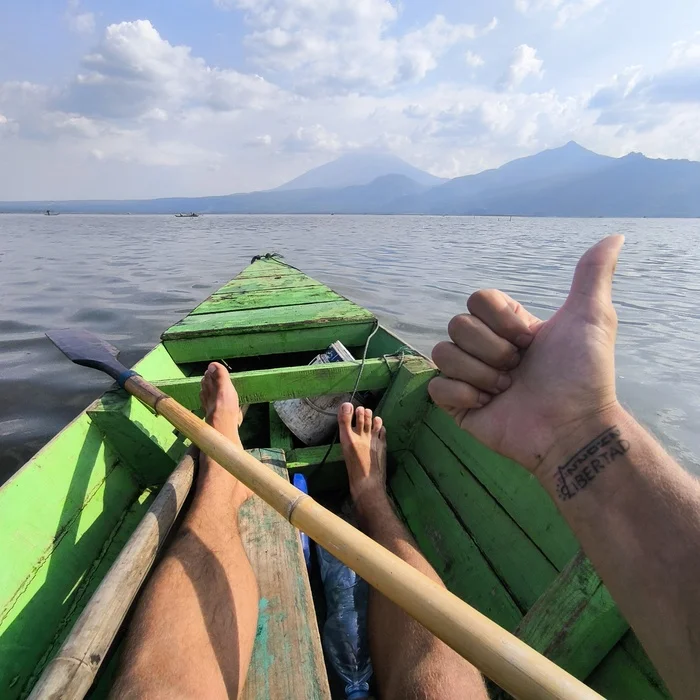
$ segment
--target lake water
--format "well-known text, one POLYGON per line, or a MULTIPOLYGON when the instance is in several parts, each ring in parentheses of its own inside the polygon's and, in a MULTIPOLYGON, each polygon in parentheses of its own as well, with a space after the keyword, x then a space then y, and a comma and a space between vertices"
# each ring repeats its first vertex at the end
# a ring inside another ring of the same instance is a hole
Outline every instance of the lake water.
POLYGON ((70 364, 44 337, 45 330, 76 326, 92 330, 122 349, 125 364, 132 364, 158 341, 160 333, 248 264, 254 254, 273 251, 284 253, 286 260, 376 313, 381 321, 426 353, 445 335, 449 317, 464 310, 466 296, 480 287, 500 287, 541 317, 549 317, 565 298, 576 261, 587 247, 608 233, 621 232, 627 236, 616 277, 614 296, 620 320, 617 354, 618 389, 622 400, 659 438, 686 467, 699 473, 700 439, 700 220, 610 220, 336 216, 210 216, 187 220, 163 216, 0 216, 0 482, 4 481, 62 427, 111 384, 102 374, 70 364))

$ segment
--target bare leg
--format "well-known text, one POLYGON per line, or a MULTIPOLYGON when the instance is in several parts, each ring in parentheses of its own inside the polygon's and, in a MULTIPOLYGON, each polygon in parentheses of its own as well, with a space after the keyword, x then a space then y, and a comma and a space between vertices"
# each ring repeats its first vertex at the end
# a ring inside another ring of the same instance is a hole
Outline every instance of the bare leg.
MULTIPOLYGON (((375 590, 371 589, 369 604, 369 632, 372 661, 382 700, 449 700, 453 698, 487 700, 486 690, 479 672, 407 614, 375 590)), ((386 492, 386 443, 385 430, 379 417, 372 418, 371 410, 360 408, 355 411, 356 427, 352 428, 352 404, 344 403, 339 410, 340 439, 348 472, 350 489, 361 528, 376 541, 438 583, 443 583, 419 551, 414 541, 395 513, 386 492)))
MULTIPOLYGON (((256 580, 242 545, 237 522, 239 507, 252 493, 211 459, 201 454, 196 496, 176 537, 143 593, 128 633, 120 673, 110 697, 122 699, 237 698, 245 682, 256 631, 259 598, 256 580)), ((200 396, 208 423, 240 445, 238 430, 241 417, 237 394, 225 369, 219 363, 211 363, 204 377, 200 396)))

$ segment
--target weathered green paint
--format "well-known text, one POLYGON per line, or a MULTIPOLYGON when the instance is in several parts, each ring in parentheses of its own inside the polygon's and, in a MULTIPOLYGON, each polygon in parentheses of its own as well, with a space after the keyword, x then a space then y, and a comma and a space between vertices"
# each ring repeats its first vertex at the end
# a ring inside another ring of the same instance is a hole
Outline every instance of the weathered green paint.
POLYGON ((170 379, 183 377, 187 375, 172 359, 163 345, 160 343, 133 366, 133 369, 138 372, 145 378, 150 381, 155 381, 168 378, 170 379))
POLYGON ((465 466, 494 497, 545 554, 558 570, 562 569, 578 551, 579 544, 552 501, 533 476, 529 475, 522 467, 494 453, 456 425, 453 419, 439 408, 432 406, 426 416, 426 423, 460 459, 465 466))
MULTIPOLYGON (((556 569, 510 516, 462 464, 459 460, 425 424, 416 431, 413 452, 422 466, 502 581, 522 611, 526 612, 540 597, 557 576, 556 569)), ((552 615, 557 617, 557 612, 552 609, 552 615)))
POLYGON ((268 289, 252 292, 241 292, 233 291, 226 293, 216 293, 192 311, 191 315, 247 310, 253 309, 301 305, 313 303, 343 301, 342 297, 328 288, 319 285, 281 290, 272 290, 268 289))
POLYGON ((472 539, 454 516, 447 504, 413 456, 408 451, 396 454, 397 469, 390 481, 390 489, 403 516, 424 555, 440 575, 448 589, 508 630, 514 630, 523 615, 472 539))
POLYGON ((262 277, 292 275, 305 274, 299 270, 280 261, 268 260, 263 259, 253 262, 237 275, 235 279, 245 279, 255 277, 262 277))
POLYGON ((86 409, 87 413, 102 432, 112 440, 116 450, 127 465, 133 466, 135 478, 145 486, 162 484, 184 454, 189 442, 182 436, 164 419, 155 415, 142 404, 122 391, 114 391, 104 396, 86 409))
POLYGON ((609 700, 670 700, 671 697, 664 685, 652 681, 631 655, 626 652, 621 642, 612 650, 595 670, 585 681, 588 685, 609 700))
POLYGON ((285 276, 242 278, 236 278, 219 289, 214 293, 244 292, 248 292, 270 290, 286 290, 295 288, 316 286, 326 288, 324 285, 304 275, 283 275, 285 276))
POLYGON ((339 462, 343 460, 342 451, 340 444, 335 444, 328 453, 329 445, 318 446, 294 449, 287 454, 287 468, 290 470, 300 470, 307 467, 320 464, 327 452, 326 465, 339 462))
POLYGON ((584 679, 593 671, 628 630, 628 625, 588 559, 583 553, 579 552, 527 614, 518 627, 516 634, 534 648, 577 677, 584 679))
POLYGON ((3 565, 0 572, 0 698, 16 698, 28 681, 36 666, 65 629, 65 622, 82 600, 84 584, 92 578, 95 563, 103 559, 106 546, 123 521, 125 512, 137 501, 142 490, 130 471, 121 464, 115 450, 103 440, 102 434, 86 415, 82 416, 43 449, 0 492, 0 549, 3 565))
POLYGON ((188 316, 163 334, 163 340, 171 340, 267 332, 275 332, 319 325, 335 326, 375 320, 374 316, 368 311, 346 300, 292 306, 245 310, 188 316))
MULTIPOLYGON (((242 404, 260 403, 281 400, 343 393, 352 391, 359 376, 360 380, 358 387, 362 391, 386 388, 391 380, 392 373, 398 366, 398 360, 387 358, 366 361, 360 375, 361 364, 356 362, 323 363, 293 367, 285 367, 266 370, 232 373, 231 378, 242 404)), ((156 386, 186 407, 192 409, 199 407, 199 394, 201 377, 188 378, 155 382, 156 386)))
POLYGON ((421 421, 427 409, 429 400, 427 389, 429 381, 438 373, 435 366, 424 357, 407 355, 401 360, 398 371, 394 373, 391 385, 377 408, 377 414, 383 418, 386 427, 388 450, 393 451, 407 449, 411 446, 415 429, 421 421))
MULTIPOLYGON (((264 698, 308 698, 312 700, 331 700, 313 603, 298 531, 273 509, 258 498, 250 498, 241 509, 239 524, 242 540, 258 582, 260 594, 259 618, 255 643, 245 686, 242 696, 243 700, 256 700, 264 698)), ((280 475, 287 477, 283 451, 271 450, 252 450, 253 455, 280 475)))
POLYGON ((279 416, 272 402, 269 405, 269 431, 270 439, 269 443, 271 448, 276 448, 288 452, 293 451, 294 442, 292 434, 279 416))

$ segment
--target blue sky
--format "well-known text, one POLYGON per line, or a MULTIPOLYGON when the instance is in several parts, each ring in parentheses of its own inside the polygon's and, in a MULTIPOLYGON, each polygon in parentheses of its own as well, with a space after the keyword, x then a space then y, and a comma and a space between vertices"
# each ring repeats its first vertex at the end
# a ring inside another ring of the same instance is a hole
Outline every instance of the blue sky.
POLYGON ((700 159, 700 2, 684 0, 508 0, 461 2, 454 0, 232 0, 126 1, 36 0, 18 4, 3 0, 0 28, 0 199, 65 198, 108 198, 219 194, 272 187, 349 150, 386 149, 437 175, 450 177, 473 172, 574 139, 593 150, 618 156, 635 149, 653 157, 700 159))

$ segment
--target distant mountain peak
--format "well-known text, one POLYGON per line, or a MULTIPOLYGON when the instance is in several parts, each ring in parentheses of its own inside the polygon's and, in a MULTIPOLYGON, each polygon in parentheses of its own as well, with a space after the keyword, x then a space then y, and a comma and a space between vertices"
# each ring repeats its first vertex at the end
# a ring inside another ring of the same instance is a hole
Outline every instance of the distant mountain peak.
POLYGON ((385 175, 402 175, 423 186, 435 186, 442 184, 445 180, 413 166, 394 154, 386 151, 354 151, 342 155, 337 159, 317 167, 278 187, 275 191, 321 188, 328 189, 365 185, 385 175))

